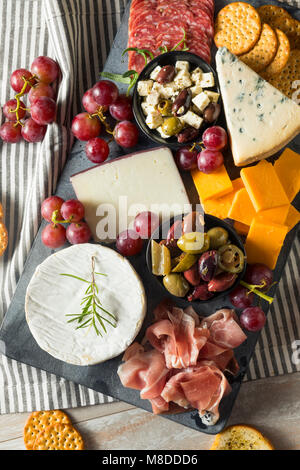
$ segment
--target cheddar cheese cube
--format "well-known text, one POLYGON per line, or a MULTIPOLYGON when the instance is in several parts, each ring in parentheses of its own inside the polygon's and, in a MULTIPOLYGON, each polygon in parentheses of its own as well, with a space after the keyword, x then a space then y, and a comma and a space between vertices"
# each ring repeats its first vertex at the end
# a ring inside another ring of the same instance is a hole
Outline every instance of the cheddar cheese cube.
POLYGON ((254 263, 262 263, 267 265, 272 270, 275 268, 280 251, 286 235, 288 231, 288 227, 284 225, 274 224, 262 221, 255 217, 251 223, 249 232, 246 240, 245 247, 247 258, 247 262, 251 264, 254 263))
POLYGON ((289 204, 289 200, 272 164, 262 159, 257 165, 241 169, 241 176, 246 189, 252 202, 254 207, 257 212, 275 207, 282 206, 289 204))
POLYGON ((234 221, 234 228, 238 234, 243 235, 247 235, 249 231, 250 227, 249 226, 237 221, 234 221))
POLYGON ((209 174, 206 174, 196 169, 191 172, 193 180, 199 196, 200 201, 205 201, 208 199, 220 197, 231 192, 233 190, 233 186, 228 174, 224 165, 223 165, 215 171, 209 174))
POLYGON ((249 226, 252 220, 256 213, 253 205, 246 189, 244 188, 237 191, 233 199, 232 204, 230 208, 228 213, 228 217, 249 226))
POLYGON ((296 224, 300 222, 300 213, 292 204, 291 206, 290 204, 289 209, 285 223, 288 227, 289 231, 293 229, 296 224))
POLYGON ((279 158, 279 159, 275 161, 274 166, 275 170, 284 189, 290 202, 292 202, 295 197, 300 190, 300 155, 290 149, 286 148, 279 158))
POLYGON ((284 225, 288 214, 290 205, 283 205, 285 206, 281 206, 266 210, 258 212, 256 216, 262 220, 262 221, 266 221, 281 225, 284 225))
POLYGON ((243 183, 241 178, 236 178, 238 179, 232 181, 233 190, 229 193, 217 198, 209 199, 204 201, 200 201, 203 207, 205 213, 212 215, 221 219, 225 219, 228 218, 228 213, 232 203, 234 196, 238 190, 244 187, 243 183))

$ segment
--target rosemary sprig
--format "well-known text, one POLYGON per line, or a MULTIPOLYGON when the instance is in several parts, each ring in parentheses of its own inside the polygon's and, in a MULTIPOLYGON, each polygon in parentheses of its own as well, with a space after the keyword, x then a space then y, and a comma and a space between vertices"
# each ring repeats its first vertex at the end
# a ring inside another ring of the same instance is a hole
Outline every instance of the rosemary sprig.
POLYGON ((129 85, 126 94, 129 95, 130 91, 135 84, 138 78, 139 74, 134 70, 130 70, 122 74, 116 74, 108 72, 100 72, 100 76, 107 78, 111 80, 129 85))
POLYGON ((66 316, 74 318, 69 319, 67 323, 78 322, 76 329, 93 327, 97 335, 103 337, 102 332, 107 333, 105 322, 116 328, 117 318, 103 307, 99 297, 99 289, 96 283, 95 275, 99 275, 106 276, 106 274, 100 273, 95 271, 95 257, 92 255, 92 271, 91 282, 78 276, 71 274, 62 273, 61 275, 73 278, 88 284, 88 286, 84 293, 81 303, 81 313, 77 314, 66 314, 66 316), (106 316, 103 315, 105 312, 106 316))

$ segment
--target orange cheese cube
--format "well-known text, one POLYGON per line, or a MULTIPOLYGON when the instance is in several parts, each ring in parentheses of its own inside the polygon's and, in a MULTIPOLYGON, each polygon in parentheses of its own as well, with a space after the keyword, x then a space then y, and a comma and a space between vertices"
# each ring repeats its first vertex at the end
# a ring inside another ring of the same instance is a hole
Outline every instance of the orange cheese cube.
POLYGON ((257 212, 268 209, 289 204, 288 198, 283 188, 275 170, 272 164, 264 160, 263 160, 254 166, 241 169, 241 175, 243 182, 255 209, 257 212))
POLYGON ((275 161, 274 166, 275 170, 284 189, 290 202, 292 202, 295 197, 300 190, 300 155, 290 149, 286 148, 279 158, 279 159, 275 161))
POLYGON ((284 205, 286 206, 281 206, 274 208, 258 212, 256 216, 262 221, 266 221, 281 225, 285 224, 286 219, 288 214, 290 205, 284 205))
POLYGON ((249 226, 252 220, 256 213, 250 198, 246 189, 244 188, 238 191, 237 191, 233 199, 231 207, 228 213, 228 217, 249 226))
POLYGON ((263 222, 255 217, 252 222, 250 228, 246 241, 245 246, 247 257, 247 262, 251 264, 254 263, 262 263, 267 265, 272 270, 275 268, 279 254, 288 230, 287 226, 265 222, 263 222))
POLYGON ((202 202, 208 199, 220 197, 231 192, 233 188, 233 186, 228 174, 224 165, 223 165, 215 171, 209 174, 206 174, 196 169, 191 172, 194 183, 198 193, 199 197, 202 202))
POLYGON ((238 234, 245 235, 247 235, 249 231, 250 227, 249 226, 237 221, 234 221, 234 228, 238 234))
POLYGON ((205 213, 212 215, 221 219, 225 219, 228 217, 228 213, 232 203, 234 196, 238 190, 244 187, 243 183, 241 178, 236 178, 238 179, 232 181, 233 191, 232 191, 224 196, 218 198, 208 199, 204 201, 200 201, 202 204, 205 213))
POLYGON ((288 213, 285 223, 286 226, 287 224, 289 231, 293 229, 296 224, 300 222, 300 213, 294 206, 291 205, 290 204, 288 213))

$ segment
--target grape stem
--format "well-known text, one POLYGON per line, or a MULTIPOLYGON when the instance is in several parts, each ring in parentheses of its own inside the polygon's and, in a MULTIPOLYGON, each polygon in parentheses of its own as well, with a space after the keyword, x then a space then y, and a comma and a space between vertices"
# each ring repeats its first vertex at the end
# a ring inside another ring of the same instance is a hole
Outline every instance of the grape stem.
POLYGON ((104 117, 104 108, 101 106, 100 106, 97 111, 97 112, 90 115, 91 118, 96 117, 98 117, 101 123, 104 125, 106 132, 112 135, 113 135, 113 131, 107 122, 106 117, 105 115, 104 117))
POLYGON ((22 77, 24 84, 20 92, 16 94, 14 98, 17 102, 15 110, 11 110, 9 111, 16 114, 16 122, 13 127, 17 127, 19 125, 24 126, 24 124, 20 121, 19 114, 19 109, 30 111, 30 109, 21 107, 21 103, 20 99, 25 93, 25 91, 28 85, 32 87, 33 87, 31 80, 38 78, 34 75, 33 75, 28 79, 26 79, 23 75, 22 77))
POLYGON ((245 287, 250 290, 249 291, 254 293, 260 297, 265 300, 271 305, 274 299, 274 298, 269 296, 265 294, 259 290, 257 289, 264 287, 265 284, 263 283, 259 285, 248 284, 248 283, 242 280, 240 283, 243 287, 245 287))
POLYGON ((57 215, 58 217, 59 210, 54 210, 52 214, 51 220, 54 225, 55 226, 59 224, 68 224, 72 222, 73 217, 71 216, 69 219, 65 220, 57 220, 57 215))

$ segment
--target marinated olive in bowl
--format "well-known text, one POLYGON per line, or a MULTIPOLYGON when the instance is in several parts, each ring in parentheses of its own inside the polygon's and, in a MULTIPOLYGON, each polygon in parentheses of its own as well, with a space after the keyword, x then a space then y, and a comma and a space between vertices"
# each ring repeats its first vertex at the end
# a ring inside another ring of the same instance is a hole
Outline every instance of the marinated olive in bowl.
POLYGON ((172 220, 167 231, 163 229, 164 224, 153 233, 147 249, 147 263, 149 268, 168 293, 176 297, 184 298, 188 303, 195 301, 205 302, 227 294, 237 285, 243 276, 246 268, 246 256, 242 242, 232 227, 221 220, 209 215, 203 215, 195 211, 172 220))

